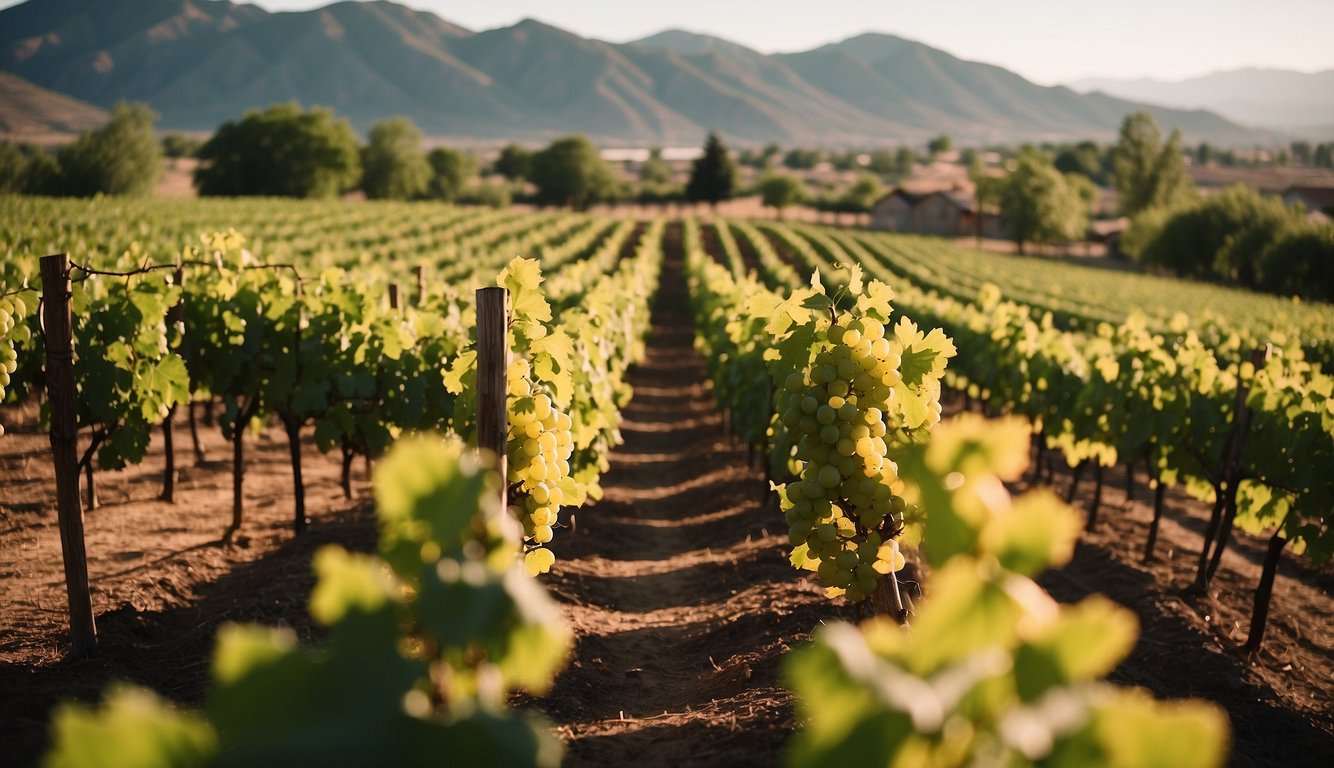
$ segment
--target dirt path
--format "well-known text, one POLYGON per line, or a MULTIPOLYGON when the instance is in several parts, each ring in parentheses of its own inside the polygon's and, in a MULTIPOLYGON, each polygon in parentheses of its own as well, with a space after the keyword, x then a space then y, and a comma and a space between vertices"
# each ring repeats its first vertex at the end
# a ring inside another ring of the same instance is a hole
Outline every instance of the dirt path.
POLYGON ((808 579, 794 571, 785 560, 786 535, 779 513, 763 506, 767 492, 762 471, 746 468, 746 450, 723 439, 721 418, 705 385, 705 364, 693 348, 680 260, 669 250, 646 360, 631 376, 635 394, 622 427, 625 444, 613 452, 603 501, 578 513, 575 530, 561 532, 552 584, 579 636, 574 660, 539 707, 555 720, 569 745, 567 765, 764 765, 775 765, 792 722, 788 695, 777 683, 777 661, 790 645, 805 640, 821 619, 839 614, 808 579))

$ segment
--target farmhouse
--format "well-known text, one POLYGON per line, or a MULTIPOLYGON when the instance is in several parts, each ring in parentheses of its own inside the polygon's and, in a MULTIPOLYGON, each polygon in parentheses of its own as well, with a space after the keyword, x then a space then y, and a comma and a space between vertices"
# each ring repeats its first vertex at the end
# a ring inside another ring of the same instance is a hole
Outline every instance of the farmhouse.
POLYGON ((999 237, 1003 235, 999 212, 989 207, 980 212, 971 187, 957 185, 949 188, 929 190, 914 190, 904 187, 897 187, 875 203, 871 210, 872 228, 909 233, 927 234, 954 237, 981 235, 985 237, 999 237))
POLYGON ((1303 205, 1309 213, 1318 213, 1327 216, 1334 216, 1334 186, 1293 185, 1286 188, 1282 194, 1285 203, 1291 206, 1299 204, 1303 205))

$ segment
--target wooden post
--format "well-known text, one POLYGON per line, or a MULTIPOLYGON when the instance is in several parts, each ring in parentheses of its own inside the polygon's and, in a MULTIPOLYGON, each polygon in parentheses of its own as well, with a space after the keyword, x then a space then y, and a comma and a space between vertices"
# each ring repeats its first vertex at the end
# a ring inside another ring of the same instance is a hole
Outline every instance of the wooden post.
POLYGON ((416 284, 416 302, 419 307, 424 304, 426 291, 425 270, 424 266, 418 265, 413 268, 416 284))
POLYGON ((476 290, 477 331, 477 447, 493 453, 500 478, 500 498, 502 510, 507 504, 507 454, 506 375, 508 364, 508 291, 500 287, 487 287, 476 290))
MULTIPOLYGON (((162 425, 164 448, 164 466, 162 500, 168 503, 175 503, 175 492, 176 474, 174 444, 173 421, 177 406, 173 404, 164 419, 162 425)), ((169 326, 183 321, 184 305, 184 293, 176 304, 167 312, 166 321, 169 326)), ((179 267, 174 272, 174 284, 180 288, 183 284, 183 269, 179 267)))
POLYGON ((390 309, 393 310, 398 310, 400 306, 400 301, 399 286, 395 282, 388 285, 388 293, 390 309))
POLYGON ((56 477, 57 506, 70 615, 72 652, 74 657, 83 658, 96 654, 96 630, 89 589, 81 501, 79 491, 79 472, 77 452, 76 385, 74 372, 71 303, 72 285, 69 278, 68 253, 42 257, 40 262, 43 290, 43 322, 46 353, 46 382, 51 415, 50 438, 56 477))

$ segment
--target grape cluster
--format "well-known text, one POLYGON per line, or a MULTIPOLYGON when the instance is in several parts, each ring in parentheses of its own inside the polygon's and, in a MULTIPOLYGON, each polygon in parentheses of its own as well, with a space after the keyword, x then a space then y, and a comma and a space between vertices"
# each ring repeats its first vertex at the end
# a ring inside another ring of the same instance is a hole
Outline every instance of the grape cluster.
POLYGON ((6 389, 10 386, 12 374, 17 370, 17 354, 12 333, 26 312, 26 306, 18 295, 0 298, 0 400, 3 400, 6 389))
POLYGON ((786 485, 783 504, 793 547, 806 546, 808 558, 817 561, 820 580, 835 593, 844 592, 850 600, 860 600, 875 590, 878 576, 902 569, 904 562, 894 538, 901 532, 905 501, 893 492, 898 481, 897 465, 887 457, 893 387, 900 382, 900 361, 881 323, 868 317, 829 327, 826 344, 804 372, 790 374, 780 395, 785 406, 779 418, 792 436, 802 468, 798 479, 786 485))
MULTIPOLYGON (((568 414, 559 411, 548 395, 540 392, 524 377, 511 387, 509 403, 508 482, 517 489, 516 499, 511 509, 523 525, 525 538, 537 545, 547 544, 553 538, 553 526, 557 523, 559 508, 564 500, 563 482, 570 476, 570 458, 573 452, 572 419, 568 414)), ((540 572, 546 572, 554 562, 554 557, 548 549, 535 549, 529 553, 528 560, 540 572)))

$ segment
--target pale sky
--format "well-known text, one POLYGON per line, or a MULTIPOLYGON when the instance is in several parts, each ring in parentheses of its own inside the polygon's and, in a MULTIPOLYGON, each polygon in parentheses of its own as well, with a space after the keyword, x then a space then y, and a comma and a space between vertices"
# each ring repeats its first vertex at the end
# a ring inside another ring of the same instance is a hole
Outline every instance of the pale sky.
MULTIPOLYGON (((1314 71, 1334 67, 1334 0, 917 0, 564 0, 560 2, 529 0, 400 0, 402 4, 431 12, 474 31, 506 26, 529 16, 587 37, 621 43, 672 27, 719 36, 765 52, 805 50, 867 31, 887 32, 938 47, 963 58, 999 65, 1045 85, 1094 76, 1181 79, 1214 71, 1254 66, 1314 71)), ((257 0, 267 10, 305 10, 329 4, 329 0, 257 0)), ((12 0, 0 0, 0 8, 18 4, 12 0)))

